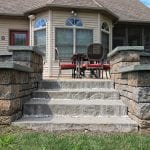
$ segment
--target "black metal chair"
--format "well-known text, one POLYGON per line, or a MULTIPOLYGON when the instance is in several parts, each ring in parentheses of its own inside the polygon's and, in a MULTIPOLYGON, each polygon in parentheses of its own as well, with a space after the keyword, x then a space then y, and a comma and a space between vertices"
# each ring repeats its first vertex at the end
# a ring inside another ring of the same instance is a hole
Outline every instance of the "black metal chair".
POLYGON ((110 76, 110 65, 107 60, 107 56, 104 51, 102 44, 98 43, 94 43, 90 45, 89 46, 87 50, 88 63, 86 65, 84 64, 83 68, 88 69, 86 70, 90 70, 91 74, 89 75, 93 76, 94 75, 96 77, 101 78, 99 77, 103 78, 103 74, 105 70, 106 76, 108 79, 110 76), (108 75, 109 72, 109 77, 108 75))
POLYGON ((103 68, 102 63, 101 64, 103 57, 103 48, 101 44, 97 43, 94 43, 90 45, 89 46, 87 50, 88 63, 82 67, 85 67, 85 69, 90 70, 91 73, 90 74, 91 78, 93 75, 97 78, 98 76, 100 79, 100 73, 103 68))

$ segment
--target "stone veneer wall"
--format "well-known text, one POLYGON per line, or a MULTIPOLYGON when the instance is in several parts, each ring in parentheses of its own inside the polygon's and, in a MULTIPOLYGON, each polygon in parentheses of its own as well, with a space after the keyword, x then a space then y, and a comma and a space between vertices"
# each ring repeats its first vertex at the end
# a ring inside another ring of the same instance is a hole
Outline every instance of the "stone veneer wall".
POLYGON ((139 129, 143 131, 147 131, 150 130, 150 53, 145 51, 144 52, 144 47, 118 47, 110 53, 109 53, 108 57, 109 57, 112 70, 112 74, 111 78, 115 81, 115 88, 120 91, 121 100, 128 105, 128 115, 133 119, 139 124, 139 129))
POLYGON ((0 54, 0 124, 8 124, 22 116, 22 107, 24 102, 29 100, 31 96, 31 93, 38 88, 38 83, 42 80, 43 62, 42 56, 43 54, 37 51, 36 51, 31 47, 9 47, 8 50, 12 52, 10 53, 6 53, 0 54))

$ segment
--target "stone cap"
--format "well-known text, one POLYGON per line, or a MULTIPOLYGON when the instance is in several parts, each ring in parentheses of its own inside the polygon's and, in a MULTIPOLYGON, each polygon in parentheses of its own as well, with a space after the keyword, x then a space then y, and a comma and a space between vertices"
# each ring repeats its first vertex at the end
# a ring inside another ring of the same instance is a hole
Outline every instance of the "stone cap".
POLYGON ((0 69, 9 69, 21 71, 26 72, 32 72, 33 70, 31 68, 24 66, 11 62, 0 62, 0 69))
POLYGON ((140 65, 133 65, 125 67, 120 68, 119 71, 121 73, 133 72, 142 71, 150 71, 150 64, 144 64, 140 65))
POLYGON ((0 51, 0 56, 12 56, 12 52, 4 51, 0 51))
POLYGON ((144 46, 120 46, 118 47, 117 47, 108 54, 107 57, 109 58, 113 56, 122 51, 135 51, 140 52, 144 51, 144 46))
POLYGON ((31 46, 8 46, 8 51, 10 52, 17 51, 21 51, 34 52, 42 56, 45 56, 45 53, 37 49, 35 48, 37 47, 31 46))
POLYGON ((140 53, 140 56, 145 56, 150 57, 150 51, 148 52, 144 52, 140 53))

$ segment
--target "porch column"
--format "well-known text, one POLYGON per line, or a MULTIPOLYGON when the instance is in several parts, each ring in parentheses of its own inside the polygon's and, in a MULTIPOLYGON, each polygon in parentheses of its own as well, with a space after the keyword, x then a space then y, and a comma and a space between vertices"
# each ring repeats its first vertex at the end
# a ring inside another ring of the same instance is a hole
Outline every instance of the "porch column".
POLYGON ((34 15, 30 15, 28 16, 29 20, 29 25, 30 23, 29 28, 29 35, 30 33, 29 38, 29 45, 32 46, 33 46, 33 20, 35 20, 35 16, 34 15))

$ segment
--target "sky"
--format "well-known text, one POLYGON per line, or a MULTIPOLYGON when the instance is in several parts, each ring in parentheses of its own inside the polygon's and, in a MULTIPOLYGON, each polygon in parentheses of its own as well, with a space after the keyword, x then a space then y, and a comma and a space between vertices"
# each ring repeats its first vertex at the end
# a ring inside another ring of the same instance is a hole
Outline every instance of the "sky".
POLYGON ((139 0, 142 2, 147 6, 150 7, 150 0, 139 0))

